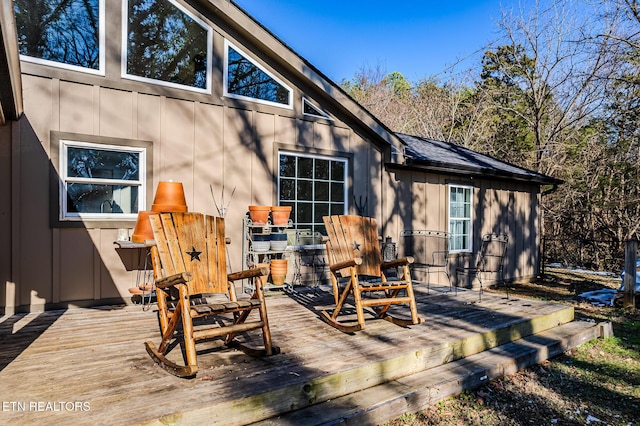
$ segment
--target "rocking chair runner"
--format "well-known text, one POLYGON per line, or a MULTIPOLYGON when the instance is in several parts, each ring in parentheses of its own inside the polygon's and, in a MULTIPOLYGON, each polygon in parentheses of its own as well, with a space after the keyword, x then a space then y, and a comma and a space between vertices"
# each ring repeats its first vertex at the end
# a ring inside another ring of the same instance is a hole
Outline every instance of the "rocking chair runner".
POLYGON ((278 348, 272 345, 261 279, 256 279, 255 291, 251 298, 237 299, 233 281, 269 274, 267 268, 258 268, 227 275, 224 219, 196 213, 163 213, 149 216, 156 244, 152 249, 152 258, 157 295, 158 312, 162 339, 158 349, 149 341, 145 343, 148 354, 163 368, 178 377, 191 377, 196 375, 198 368, 195 343, 199 340, 221 337, 227 346, 238 348, 253 356, 271 355, 279 352, 278 348), (262 350, 252 349, 235 340, 236 334, 261 328, 264 345, 262 350), (165 357, 177 343, 184 343, 185 366, 180 366, 165 357), (194 319, 209 318, 206 328, 194 329, 194 319), (254 310, 258 311, 260 318, 248 323, 249 314, 254 310))
POLYGON ((365 328, 364 307, 373 307, 376 316, 402 326, 406 326, 423 322, 418 316, 409 268, 409 264, 413 262, 413 258, 409 257, 383 262, 378 237, 377 225, 375 219, 358 216, 324 216, 324 221, 328 235, 326 244, 336 307, 331 315, 325 311, 321 312, 321 319, 343 332, 355 332, 365 328), (349 325, 337 320, 349 295, 353 296, 357 318, 357 324, 349 325), (410 308, 411 320, 393 317, 387 312, 393 304, 408 304, 410 308), (388 269, 400 267, 402 272, 398 280, 388 280, 383 271, 388 269), (375 292, 382 293, 383 297, 364 297, 375 292), (405 290, 407 294, 401 298, 400 293, 405 290), (344 282, 344 287, 339 289, 344 282))

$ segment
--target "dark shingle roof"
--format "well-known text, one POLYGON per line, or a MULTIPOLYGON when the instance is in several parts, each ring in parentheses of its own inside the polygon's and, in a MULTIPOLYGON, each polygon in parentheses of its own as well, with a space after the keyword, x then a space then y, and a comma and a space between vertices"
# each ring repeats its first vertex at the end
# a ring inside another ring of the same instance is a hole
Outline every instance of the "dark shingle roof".
POLYGON ((474 176, 500 178, 531 182, 542 184, 558 184, 562 182, 552 177, 511 164, 452 143, 435 140, 399 133, 395 134, 405 143, 406 165, 420 168, 428 171, 445 172, 474 176))

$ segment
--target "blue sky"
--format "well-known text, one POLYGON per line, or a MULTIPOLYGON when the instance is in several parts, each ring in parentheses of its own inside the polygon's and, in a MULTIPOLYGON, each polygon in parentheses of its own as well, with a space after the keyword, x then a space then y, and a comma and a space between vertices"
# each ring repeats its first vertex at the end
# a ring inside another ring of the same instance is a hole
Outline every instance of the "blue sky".
POLYGON ((501 5, 508 4, 508 0, 472 0, 464 1, 448 0, 370 1, 360 0, 328 0, 318 1, 296 0, 235 0, 237 4, 268 28, 297 52, 335 82, 352 78, 359 69, 380 67, 385 72, 399 71, 411 81, 438 74, 445 79, 444 71, 462 60, 454 69, 458 72, 479 65, 482 53, 487 46, 498 39, 498 23, 501 15, 501 5))

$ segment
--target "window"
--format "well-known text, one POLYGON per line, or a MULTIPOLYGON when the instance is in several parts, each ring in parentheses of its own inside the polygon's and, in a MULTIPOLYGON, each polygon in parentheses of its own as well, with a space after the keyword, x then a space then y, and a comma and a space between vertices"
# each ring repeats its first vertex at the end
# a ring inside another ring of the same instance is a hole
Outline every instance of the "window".
POLYGON ((14 0, 14 8, 21 59, 26 61, 104 75, 105 0, 14 0))
POLYGON ((292 89, 264 68, 255 62, 247 55, 227 40, 225 40, 224 89, 224 95, 228 97, 246 100, 291 109, 293 108, 292 89))
POLYGON ((472 187, 449 185, 449 217, 450 251, 457 251, 470 252, 472 248, 471 245, 472 221, 472 187))
POLYGON ((348 162, 346 158, 279 152, 279 180, 278 197, 279 205, 292 205, 292 218, 296 229, 326 234, 322 216, 345 214, 347 209, 347 184, 348 162))
POLYGON ((212 37, 212 29, 201 20, 192 15, 180 5, 172 0, 128 0, 123 3, 123 20, 126 24, 123 28, 123 76, 131 79, 198 91, 210 94, 210 72, 212 37))
POLYGON ((91 143, 78 140, 61 139, 59 143, 60 149, 59 162, 60 184, 59 192, 60 220, 80 220, 89 219, 112 220, 135 220, 138 212, 145 209, 147 151, 145 147, 137 147, 91 143))
POLYGON ((315 117, 322 118, 329 120, 334 120, 330 116, 321 109, 313 104, 307 99, 303 97, 302 99, 303 105, 303 115, 311 116, 315 117))

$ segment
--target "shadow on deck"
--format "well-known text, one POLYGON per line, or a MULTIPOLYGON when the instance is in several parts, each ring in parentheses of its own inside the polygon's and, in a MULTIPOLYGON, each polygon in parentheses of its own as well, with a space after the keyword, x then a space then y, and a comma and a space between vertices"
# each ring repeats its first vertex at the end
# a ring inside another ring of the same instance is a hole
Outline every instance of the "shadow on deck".
MULTIPOLYGON (((0 402, 0 423, 25 424, 44 423, 107 424, 247 424, 255 422, 289 424, 333 422, 341 418, 357 418, 368 423, 378 423, 407 411, 414 411, 487 380, 552 356, 602 333, 596 325, 573 322, 573 308, 554 303, 540 302, 486 293, 479 304, 477 291, 461 290, 456 294, 447 292, 448 288, 426 290, 417 285, 416 292, 419 314, 426 320, 423 324, 403 328, 382 320, 368 321, 365 330, 352 335, 343 334, 317 318, 317 310, 331 307, 332 295, 318 289, 302 289, 291 295, 275 294, 267 298, 273 341, 282 351, 279 355, 257 359, 248 357, 241 352, 213 345, 199 351, 200 371, 195 379, 185 380, 168 375, 148 357, 142 343, 147 340, 159 341, 156 313, 137 306, 76 309, 47 314, 53 319, 37 335, 16 331, 14 316, 0 318, 0 402), (562 327, 570 327, 569 331, 558 332, 562 327)), ((42 319, 42 313, 20 316, 24 328, 37 326, 42 319)))

